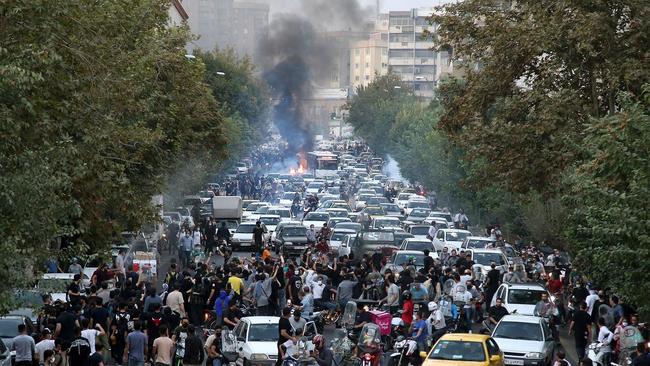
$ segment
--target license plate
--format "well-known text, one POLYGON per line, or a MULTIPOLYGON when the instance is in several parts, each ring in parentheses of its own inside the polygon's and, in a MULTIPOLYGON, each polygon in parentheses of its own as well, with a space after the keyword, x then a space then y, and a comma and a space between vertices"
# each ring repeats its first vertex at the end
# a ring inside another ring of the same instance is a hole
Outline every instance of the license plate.
POLYGON ((238 245, 243 246, 251 246, 251 243, 241 243, 238 245))
POLYGON ((504 360, 504 364, 507 365, 524 365, 524 360, 522 359, 511 359, 505 358, 504 360))

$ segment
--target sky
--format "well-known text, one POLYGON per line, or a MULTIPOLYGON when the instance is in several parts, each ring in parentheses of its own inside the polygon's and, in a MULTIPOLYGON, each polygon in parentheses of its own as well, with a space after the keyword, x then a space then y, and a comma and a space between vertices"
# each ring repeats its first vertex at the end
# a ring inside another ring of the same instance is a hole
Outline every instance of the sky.
MULTIPOLYGON (((413 8, 426 7, 431 7, 449 2, 452 2, 449 0, 379 0, 380 6, 382 12, 401 10, 409 10, 413 8)), ((271 14, 291 12, 295 9, 300 9, 300 2, 306 2, 312 0, 256 0, 259 2, 265 2, 270 4, 270 10, 271 14)), ((362 7, 370 7, 374 8, 377 0, 358 0, 362 7)))

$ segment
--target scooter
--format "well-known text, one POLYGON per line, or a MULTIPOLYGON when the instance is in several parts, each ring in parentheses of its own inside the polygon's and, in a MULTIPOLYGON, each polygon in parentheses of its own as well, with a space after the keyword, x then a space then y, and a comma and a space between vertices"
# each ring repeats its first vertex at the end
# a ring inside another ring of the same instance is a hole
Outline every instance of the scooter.
POLYGON ((407 339, 401 336, 394 345, 395 352, 390 355, 390 360, 388 364, 390 366, 419 366, 422 362, 419 353, 418 349, 418 345, 416 341, 411 339, 407 339))
POLYGON ((603 364, 605 355, 606 353, 602 351, 605 345, 602 343, 596 342, 592 342, 588 347, 587 357, 591 360, 594 366, 610 366, 603 364))

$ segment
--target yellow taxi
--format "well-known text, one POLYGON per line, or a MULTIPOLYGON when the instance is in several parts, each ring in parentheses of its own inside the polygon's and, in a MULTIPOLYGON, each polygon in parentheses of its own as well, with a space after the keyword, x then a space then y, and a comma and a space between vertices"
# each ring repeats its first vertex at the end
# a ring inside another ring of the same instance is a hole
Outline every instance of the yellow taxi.
POLYGON ((421 366, 504 366, 504 360, 503 354, 494 340, 489 335, 477 334, 451 333, 442 336, 432 348, 429 353, 421 352, 424 362, 421 366))

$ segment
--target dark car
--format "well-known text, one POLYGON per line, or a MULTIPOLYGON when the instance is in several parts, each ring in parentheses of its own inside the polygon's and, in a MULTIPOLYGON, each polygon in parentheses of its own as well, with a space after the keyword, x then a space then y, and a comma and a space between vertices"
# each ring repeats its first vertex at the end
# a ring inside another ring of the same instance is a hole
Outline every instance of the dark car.
POLYGON ((34 333, 34 327, 31 320, 28 317, 19 315, 7 315, 0 318, 0 337, 1 339, 8 349, 11 349, 13 341, 13 338, 19 335, 18 328, 18 324, 25 324, 27 332, 30 335, 34 333))
POLYGON ((285 255, 294 254, 301 254, 307 247, 308 242, 307 237, 307 228, 301 225, 293 225, 289 226, 283 226, 276 234, 275 242, 278 249, 280 251, 285 255))
POLYGON ((384 256, 388 256, 399 247, 395 243, 395 233, 390 230, 367 230, 358 232, 352 244, 351 243, 352 248, 351 249, 355 254, 360 256, 366 253, 373 253, 377 250, 380 250, 384 256))

